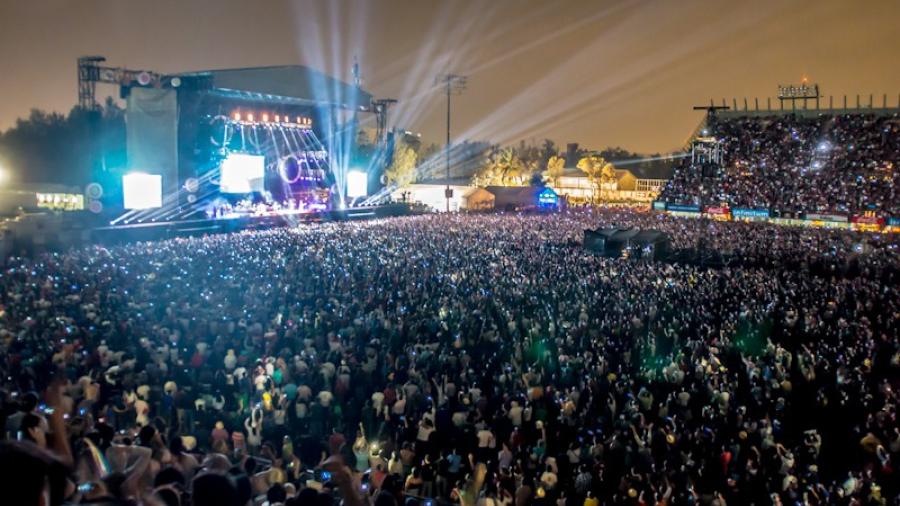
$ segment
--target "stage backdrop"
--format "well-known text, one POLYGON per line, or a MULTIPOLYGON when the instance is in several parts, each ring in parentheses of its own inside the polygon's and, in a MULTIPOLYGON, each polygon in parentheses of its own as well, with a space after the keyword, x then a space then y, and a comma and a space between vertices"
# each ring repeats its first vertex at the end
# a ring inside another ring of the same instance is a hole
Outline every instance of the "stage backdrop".
POLYGON ((127 154, 129 171, 138 171, 162 176, 162 187, 164 204, 177 197, 177 191, 179 187, 177 147, 177 95, 176 90, 132 87, 127 100, 126 118, 127 130, 127 154))

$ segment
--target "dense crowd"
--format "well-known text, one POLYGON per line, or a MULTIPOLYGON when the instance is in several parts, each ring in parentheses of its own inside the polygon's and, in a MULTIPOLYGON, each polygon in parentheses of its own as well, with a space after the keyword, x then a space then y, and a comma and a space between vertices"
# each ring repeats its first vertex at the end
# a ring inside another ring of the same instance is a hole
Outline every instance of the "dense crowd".
POLYGON ((697 164, 686 163, 678 167, 662 193, 662 200, 673 203, 759 208, 793 214, 806 212, 852 214, 874 211, 883 215, 900 215, 900 118, 896 115, 851 114, 839 115, 822 114, 816 117, 783 116, 722 118, 712 120, 707 126, 707 134, 721 142, 724 155, 719 170, 705 171, 697 164))
POLYGON ((894 468, 900 455, 896 391, 900 377, 898 254, 894 237, 675 218, 632 211, 571 212, 554 214, 432 215, 190 238, 8 259, 0 275, 0 373, 0 423, 8 441, 0 442, 0 503, 26 506, 71 503, 179 505, 378 505, 550 506, 617 504, 897 504, 900 481, 894 468), (638 261, 590 255, 580 245, 583 230, 600 226, 649 226, 671 233, 675 249, 705 248, 750 260, 726 265, 638 261))

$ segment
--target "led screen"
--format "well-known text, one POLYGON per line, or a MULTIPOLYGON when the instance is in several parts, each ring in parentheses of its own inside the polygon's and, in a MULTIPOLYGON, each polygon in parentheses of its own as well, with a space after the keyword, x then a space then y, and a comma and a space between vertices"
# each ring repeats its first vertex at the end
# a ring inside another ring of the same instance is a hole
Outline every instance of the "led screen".
POLYGON ((161 207, 162 203, 162 176, 142 173, 131 173, 123 176, 123 187, 124 207, 127 209, 148 209, 161 207))
POLYGON ((351 171, 347 173, 347 197, 352 198, 367 196, 367 175, 365 172, 357 171, 351 171))
POLYGON ((264 190, 265 156, 230 153, 221 165, 221 173, 220 192, 225 193, 241 193, 260 192, 264 190))

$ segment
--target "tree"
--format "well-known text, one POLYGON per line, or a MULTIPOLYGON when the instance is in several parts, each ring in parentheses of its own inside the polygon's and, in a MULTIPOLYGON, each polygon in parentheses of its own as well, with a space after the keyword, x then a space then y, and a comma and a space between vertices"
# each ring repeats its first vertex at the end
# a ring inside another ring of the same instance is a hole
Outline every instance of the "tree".
POLYGON ((595 197, 600 191, 605 180, 604 178, 609 176, 610 172, 615 175, 614 167, 601 156, 595 154, 591 154, 580 159, 576 167, 586 174, 590 182, 595 188, 593 196, 595 197))
POLYGON ((391 163, 385 172, 385 176, 388 184, 393 184, 402 188, 416 181, 416 168, 417 156, 413 148, 405 145, 397 145, 394 150, 391 163))
POLYGON ((481 169, 477 172, 473 178, 473 183, 477 186, 523 186, 529 178, 528 169, 526 165, 516 154, 512 148, 504 148, 492 155, 481 169))
POLYGON ((565 167, 565 159, 554 154, 548 161, 543 175, 545 181, 549 182, 554 188, 558 186, 559 178, 563 175, 565 167))
POLYGON ((550 159, 559 155, 559 149, 553 140, 549 139, 545 139, 543 142, 540 153, 540 158, 542 165, 546 166, 550 159))
POLYGON ((68 115, 32 110, 28 118, 18 120, 15 126, 0 134, 0 158, 16 171, 13 175, 17 181, 83 185, 102 177, 104 172, 125 166, 125 130, 124 111, 113 101, 108 99, 100 111, 85 111, 75 106, 68 115))
POLYGON ((441 148, 436 143, 432 143, 427 146, 421 147, 418 155, 419 159, 423 160, 427 160, 433 157, 441 151, 441 148))
POLYGON ((610 163, 606 163, 602 168, 601 173, 601 182, 605 184, 611 184, 617 182, 618 178, 618 175, 615 170, 614 166, 610 163))

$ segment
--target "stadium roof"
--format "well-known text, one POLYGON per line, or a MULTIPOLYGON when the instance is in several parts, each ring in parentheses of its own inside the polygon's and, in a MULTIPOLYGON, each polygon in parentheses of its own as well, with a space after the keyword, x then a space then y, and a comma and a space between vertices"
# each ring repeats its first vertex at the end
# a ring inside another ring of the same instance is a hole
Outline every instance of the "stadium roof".
POLYGON ((347 108, 357 108, 369 105, 373 95, 353 85, 332 77, 312 68, 300 65, 223 69, 178 74, 183 77, 206 77, 210 79, 213 93, 231 97, 252 100, 268 100, 309 105, 316 104, 336 105, 347 108))

